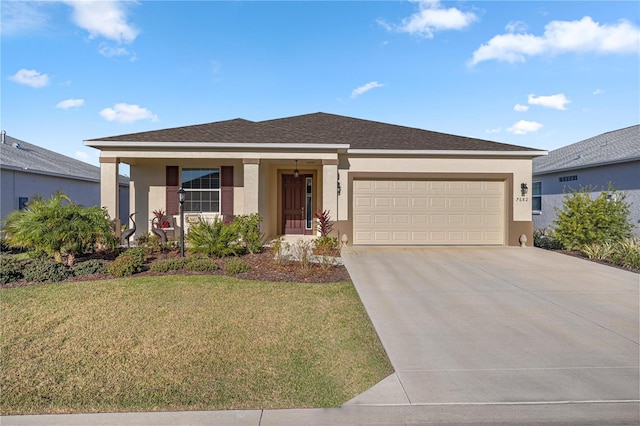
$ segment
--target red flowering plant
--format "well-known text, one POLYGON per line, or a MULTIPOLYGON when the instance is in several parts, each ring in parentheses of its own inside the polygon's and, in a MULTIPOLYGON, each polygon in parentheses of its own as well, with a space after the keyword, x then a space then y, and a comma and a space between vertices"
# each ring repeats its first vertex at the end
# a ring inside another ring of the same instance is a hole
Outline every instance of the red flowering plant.
POLYGON ((154 217, 153 222, 155 227, 158 228, 169 228, 170 226, 169 218, 162 209, 158 210, 154 210, 153 213, 154 217))

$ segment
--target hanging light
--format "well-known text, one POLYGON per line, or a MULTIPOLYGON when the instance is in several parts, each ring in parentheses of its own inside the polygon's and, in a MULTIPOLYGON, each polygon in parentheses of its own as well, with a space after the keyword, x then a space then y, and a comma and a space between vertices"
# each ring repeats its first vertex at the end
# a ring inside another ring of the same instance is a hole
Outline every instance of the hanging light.
POLYGON ((300 173, 297 167, 297 161, 299 160, 295 160, 295 164, 296 164, 293 174, 295 178, 298 178, 300 174, 300 173))

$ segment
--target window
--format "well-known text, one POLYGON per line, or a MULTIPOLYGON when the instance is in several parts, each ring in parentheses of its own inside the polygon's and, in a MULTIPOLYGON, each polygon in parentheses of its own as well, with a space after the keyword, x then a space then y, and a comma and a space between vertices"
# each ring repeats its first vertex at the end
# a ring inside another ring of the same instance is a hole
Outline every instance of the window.
POLYGON ((532 185, 532 210, 535 212, 539 212, 543 209, 541 209, 541 205, 542 191, 541 192, 542 183, 540 182, 533 182, 532 185))
POLYGON ((312 229, 312 220, 313 216, 312 203, 312 178, 307 176, 306 181, 305 189, 306 203, 306 224, 305 228, 308 230, 312 229))
POLYGON ((182 169, 182 176, 181 183, 182 187, 185 191, 184 211, 194 213, 220 213, 220 169, 182 169))
POLYGON ((576 181, 578 180, 578 176, 576 175, 571 175, 569 176, 563 176, 559 177, 559 182, 563 182, 576 181))
POLYGON ((19 197, 18 200, 18 209, 20 210, 24 210, 29 200, 29 198, 27 197, 19 197))

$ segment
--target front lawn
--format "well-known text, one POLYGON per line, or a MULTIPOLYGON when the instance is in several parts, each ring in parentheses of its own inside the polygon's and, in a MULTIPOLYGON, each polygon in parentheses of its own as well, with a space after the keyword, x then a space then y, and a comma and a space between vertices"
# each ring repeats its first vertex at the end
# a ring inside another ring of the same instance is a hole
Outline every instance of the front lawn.
POLYGON ((0 290, 0 361, 1 365, 0 414, 279 408, 338 406, 386 377, 392 370, 375 332, 351 283, 310 284, 245 281, 222 276, 194 276, 172 275, 85 282, 71 282, 0 290))

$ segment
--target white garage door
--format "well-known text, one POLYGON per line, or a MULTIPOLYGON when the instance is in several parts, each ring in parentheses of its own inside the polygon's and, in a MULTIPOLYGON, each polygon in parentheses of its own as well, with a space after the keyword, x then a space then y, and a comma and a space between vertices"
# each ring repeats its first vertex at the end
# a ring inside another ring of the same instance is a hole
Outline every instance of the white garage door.
POLYGON ((504 181, 439 181, 417 180, 353 180, 353 194, 354 244, 367 245, 401 244, 406 245, 432 244, 437 245, 455 244, 466 245, 503 245, 505 237, 505 216, 504 181))

